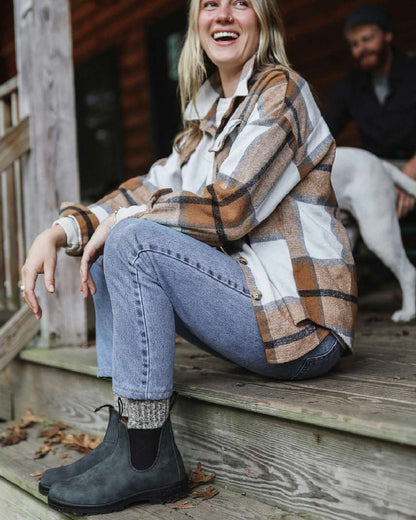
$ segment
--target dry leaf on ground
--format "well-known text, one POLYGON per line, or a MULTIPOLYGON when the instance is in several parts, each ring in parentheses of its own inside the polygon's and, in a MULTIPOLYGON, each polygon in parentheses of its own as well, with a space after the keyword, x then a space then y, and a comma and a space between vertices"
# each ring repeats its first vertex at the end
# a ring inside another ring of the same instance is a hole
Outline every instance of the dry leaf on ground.
POLYGON ((70 456, 66 453, 62 453, 60 457, 63 459, 65 459, 69 457, 70 456))
POLYGON ((40 437, 45 437, 49 439, 55 436, 60 432, 68 428, 69 427, 65 424, 61 422, 55 422, 57 423, 50 424, 47 430, 43 430, 40 434, 40 437))
POLYGON ((207 487, 199 490, 193 491, 191 494, 192 497, 202 497, 203 500, 206 500, 212 498, 220 493, 217 489, 216 489, 211 485, 207 487))
POLYGON ((44 443, 35 454, 34 459, 39 459, 44 457, 50 453, 54 453, 56 448, 47 444, 46 440, 44 443))
POLYGON ((19 427, 18 425, 14 425, 14 426, 5 430, 1 435, 1 446, 3 447, 16 444, 26 439, 27 437, 27 432, 19 427))
POLYGON ((194 473, 191 469, 189 473, 190 487, 192 489, 202 484, 207 483, 213 480, 215 476, 214 474, 210 475, 206 475, 202 470, 202 465, 199 461, 197 465, 197 469, 194 473))
POLYGON ((43 422, 43 419, 40 418, 34 415, 33 411, 29 408, 27 408, 26 411, 25 415, 21 417, 21 422, 20 420, 19 426, 22 428, 26 428, 34 424, 43 422))
POLYGON ((174 509, 185 509, 192 508, 196 507, 196 505, 191 503, 191 502, 186 501, 184 502, 170 506, 174 509))
POLYGON ((36 481, 39 481, 41 479, 43 472, 41 471, 37 471, 31 474, 29 475, 33 477, 34 477, 36 481))
POLYGON ((68 434, 63 436, 61 443, 64 445, 69 446, 78 451, 82 453, 88 453, 92 450, 96 448, 102 441, 101 437, 92 438, 87 434, 80 434, 77 436, 72 434, 68 434))

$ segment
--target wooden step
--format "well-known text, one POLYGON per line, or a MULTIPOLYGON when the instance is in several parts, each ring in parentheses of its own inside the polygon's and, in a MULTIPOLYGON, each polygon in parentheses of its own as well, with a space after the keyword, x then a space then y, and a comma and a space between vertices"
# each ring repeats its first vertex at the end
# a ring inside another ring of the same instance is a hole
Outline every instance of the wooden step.
MULTIPOLYGON (((416 474, 414 470, 416 459, 416 327, 412 325, 395 325, 389 319, 389 314, 378 313, 376 317, 369 314, 360 317, 355 355, 341 360, 339 366, 329 375, 318 379, 298 382, 281 382, 256 376, 228 362, 206 355, 193 346, 183 343, 177 344, 174 383, 180 395, 172 411, 176 439, 187 466, 194 467, 200 460, 207 471, 216 473, 216 481, 257 500, 289 510, 330 520, 385 519, 414 520, 416 474)), ((15 412, 21 414, 28 405, 37 413, 43 413, 92 432, 103 432, 107 416, 91 412, 97 405, 112 401, 111 381, 96 379, 95 348, 61 348, 47 351, 36 349, 23 351, 20 360, 13 365, 15 412)))
MULTIPOLYGON (((42 446, 43 439, 38 436, 44 425, 40 424, 27 428, 28 438, 16 445, 0 448, 0 492, 1 502, 0 519, 9 520, 53 520, 69 518, 77 519, 81 517, 68 514, 58 513, 47 506, 47 498, 38 492, 38 482, 33 475, 37 472, 73 462, 83 455, 62 445, 57 446, 56 452, 41 459, 34 460, 34 453, 42 446), (64 461, 60 456, 64 453, 70 456, 64 461)), ((255 520, 309 520, 311 516, 290 514, 274 506, 268 505, 252 499, 239 493, 235 493, 214 482, 214 486, 220 493, 207 501, 200 498, 188 497, 177 502, 159 505, 141 504, 121 512, 99 516, 106 519, 131 520, 169 520, 182 519, 209 520, 226 518, 232 520, 250 519, 255 520), (185 502, 190 503, 193 507, 186 509, 174 509, 174 506, 185 502)), ((83 518, 99 518, 95 516, 84 516, 83 518)), ((0 426, 7 427, 11 423, 7 423, 0 426)))

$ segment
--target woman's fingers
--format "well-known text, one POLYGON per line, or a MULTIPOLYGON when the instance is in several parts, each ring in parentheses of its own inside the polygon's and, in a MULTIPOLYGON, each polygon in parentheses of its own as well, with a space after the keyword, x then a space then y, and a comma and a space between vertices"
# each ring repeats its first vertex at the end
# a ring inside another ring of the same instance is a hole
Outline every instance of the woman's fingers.
POLYGON ((51 258, 46 261, 45 260, 44 269, 44 283, 45 287, 48 292, 53 293, 55 290, 55 276, 56 262, 56 258, 51 258))
POLYGON ((31 310, 35 315, 37 319, 40 319, 42 315, 42 311, 34 291, 37 277, 39 273, 24 271, 22 269, 22 283, 23 287, 22 294, 23 298, 26 302, 31 310))

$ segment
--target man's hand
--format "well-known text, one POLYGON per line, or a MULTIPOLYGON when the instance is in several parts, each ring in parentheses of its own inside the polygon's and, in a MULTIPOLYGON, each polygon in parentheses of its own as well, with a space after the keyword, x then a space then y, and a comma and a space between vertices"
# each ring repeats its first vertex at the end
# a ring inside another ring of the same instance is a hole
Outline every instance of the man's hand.
POLYGON ((57 257, 57 249, 66 245, 67 239, 64 229, 59 225, 55 225, 38 235, 34 241, 29 251, 28 256, 21 270, 21 288, 23 298, 38 320, 42 315, 42 311, 35 293, 35 286, 39 274, 44 274, 44 282, 46 290, 51 293, 55 293, 55 273, 57 257))
MULTIPOLYGON (((415 203, 415 199, 401 190, 397 188, 397 214, 399 219, 408 214, 414 207, 415 203)), ((416 180, 416 156, 415 156, 407 162, 401 170, 412 179, 416 180)))
POLYGON ((90 272, 90 267, 102 253, 104 248, 104 245, 109 233, 114 225, 114 214, 111 214, 99 225, 85 247, 81 261, 80 272, 80 290, 83 294, 83 298, 87 298, 89 293, 94 294, 96 293, 96 287, 90 272))

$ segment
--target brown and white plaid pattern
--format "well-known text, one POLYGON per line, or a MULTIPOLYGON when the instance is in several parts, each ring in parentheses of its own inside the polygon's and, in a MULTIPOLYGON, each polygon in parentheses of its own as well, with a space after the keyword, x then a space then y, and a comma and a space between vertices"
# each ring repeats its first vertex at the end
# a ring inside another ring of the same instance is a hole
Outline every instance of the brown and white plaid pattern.
MULTIPOLYGON (((237 89, 219 126, 214 125, 219 94, 211 80, 201 87, 195 106, 187 107, 186 118, 200 120, 200 129, 213 136, 214 165, 213 182, 198 193, 172 188, 168 182, 159 190, 149 176, 129 180, 112 193, 88 208, 82 205, 63 203, 60 216, 74 216, 80 226, 83 246, 87 242, 99 221, 96 215, 101 211, 106 214, 118 208, 147 203, 146 210, 135 215, 175 228, 213 246, 221 246, 240 263, 249 286, 268 361, 272 363, 282 363, 296 359, 313 349, 332 330, 351 353, 356 307, 356 284, 354 263, 346 232, 338 217, 338 210, 330 179, 335 150, 335 143, 317 107, 306 80, 282 66, 253 73, 253 58, 245 66, 237 89)), ((185 147, 180 158, 174 151, 170 157, 154 165, 159 177, 165 166, 176 158, 179 168, 184 166, 195 151, 196 143, 192 149, 185 147)))

